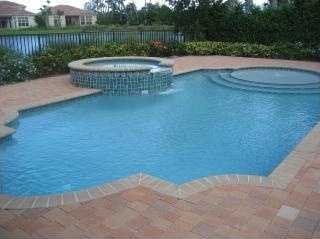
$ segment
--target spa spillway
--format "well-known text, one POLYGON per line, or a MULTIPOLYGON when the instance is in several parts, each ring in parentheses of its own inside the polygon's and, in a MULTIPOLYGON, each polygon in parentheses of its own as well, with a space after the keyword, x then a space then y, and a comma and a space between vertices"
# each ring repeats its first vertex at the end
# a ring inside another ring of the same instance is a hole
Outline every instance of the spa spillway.
POLYGON ((173 63, 171 60, 159 58, 141 57, 106 57, 102 58, 93 58, 80 60, 69 63, 71 78, 72 83, 77 86, 82 87, 101 89, 106 93, 112 95, 135 95, 152 94, 167 90, 172 85, 172 69, 173 63))

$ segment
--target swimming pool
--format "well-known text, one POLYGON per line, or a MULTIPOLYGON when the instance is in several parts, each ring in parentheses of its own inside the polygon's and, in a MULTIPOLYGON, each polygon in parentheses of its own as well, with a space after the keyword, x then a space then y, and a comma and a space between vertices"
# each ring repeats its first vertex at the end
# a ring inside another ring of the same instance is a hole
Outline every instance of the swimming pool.
POLYGON ((209 175, 235 173, 267 176, 320 119, 320 94, 282 94, 243 90, 225 86, 214 82, 220 80, 220 73, 215 71, 200 71, 180 76, 174 81, 172 88, 157 95, 137 96, 109 96, 102 94, 97 95, 23 112, 18 120, 11 125, 18 129, 12 137, 4 139, 0 142, 2 193, 14 195, 41 195, 76 190, 100 184, 140 172, 144 172, 178 184, 209 175))

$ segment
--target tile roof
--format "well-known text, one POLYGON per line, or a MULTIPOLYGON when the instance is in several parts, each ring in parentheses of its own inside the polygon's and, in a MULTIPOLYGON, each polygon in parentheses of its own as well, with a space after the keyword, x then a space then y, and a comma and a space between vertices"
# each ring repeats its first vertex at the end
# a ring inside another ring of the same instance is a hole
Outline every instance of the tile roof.
POLYGON ((0 16, 31 16, 35 14, 31 12, 25 10, 26 6, 12 2, 8 1, 0 1, 0 16))
POLYGON ((59 11, 63 13, 62 15, 69 16, 89 15, 94 15, 94 13, 90 11, 83 10, 69 5, 57 5, 53 7, 50 7, 52 14, 57 14, 59 11))

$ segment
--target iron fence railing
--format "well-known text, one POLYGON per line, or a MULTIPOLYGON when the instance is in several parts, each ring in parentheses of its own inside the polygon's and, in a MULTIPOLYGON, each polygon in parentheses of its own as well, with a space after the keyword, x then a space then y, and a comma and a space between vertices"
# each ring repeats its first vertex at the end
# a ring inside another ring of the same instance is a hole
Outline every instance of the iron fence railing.
POLYGON ((183 34, 172 31, 96 31, 94 32, 59 33, 35 34, 22 34, 0 35, 0 46, 11 49, 26 55, 30 55, 38 53, 49 46, 61 44, 66 45, 72 45, 91 44, 100 45, 111 42, 124 43, 144 43, 152 41, 171 42, 184 42, 185 38, 183 34))

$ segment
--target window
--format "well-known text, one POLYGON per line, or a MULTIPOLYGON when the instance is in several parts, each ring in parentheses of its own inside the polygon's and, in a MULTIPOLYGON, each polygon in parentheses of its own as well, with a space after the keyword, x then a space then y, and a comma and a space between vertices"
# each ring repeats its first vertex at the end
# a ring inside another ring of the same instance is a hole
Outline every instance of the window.
POLYGON ((86 16, 86 24, 88 25, 92 25, 92 17, 90 16, 86 16))
POLYGON ((18 17, 18 26, 21 27, 28 27, 29 25, 28 17, 18 17))
POLYGON ((80 16, 80 25, 85 25, 85 17, 84 16, 80 16))
POLYGON ((58 27, 61 26, 61 21, 60 16, 54 16, 54 25, 58 27))

